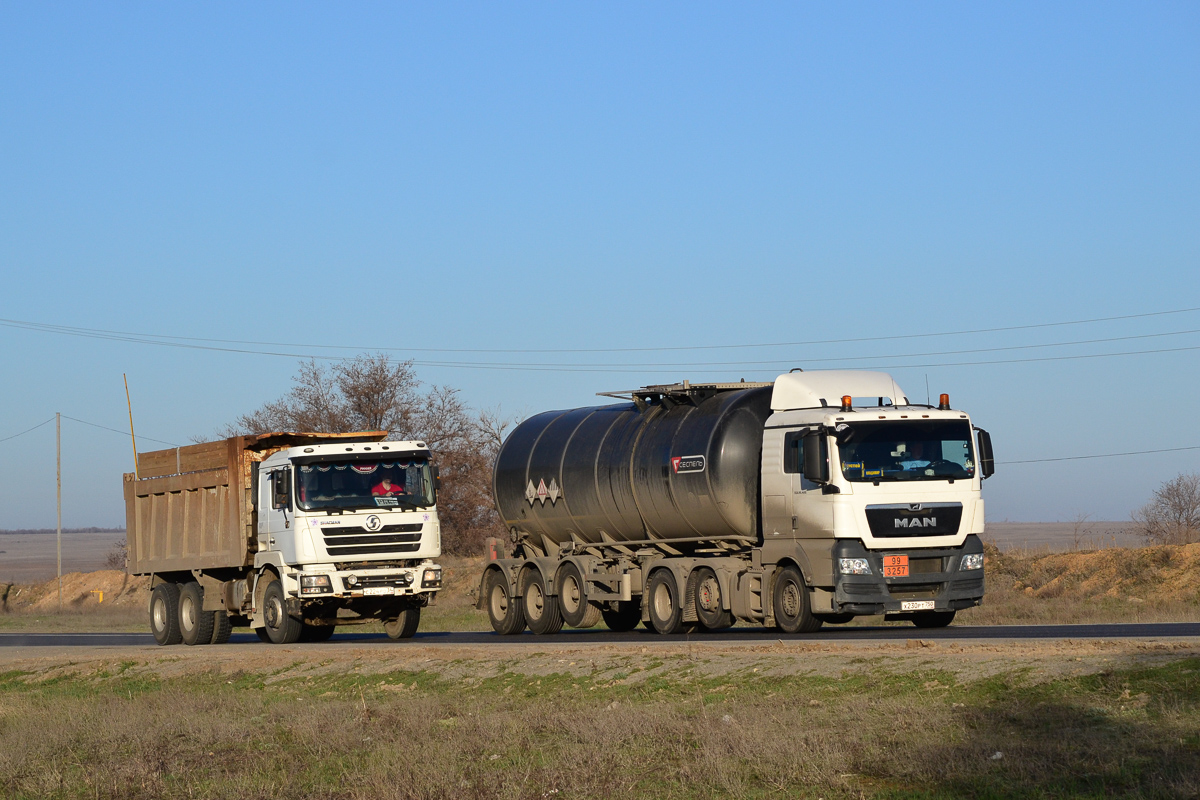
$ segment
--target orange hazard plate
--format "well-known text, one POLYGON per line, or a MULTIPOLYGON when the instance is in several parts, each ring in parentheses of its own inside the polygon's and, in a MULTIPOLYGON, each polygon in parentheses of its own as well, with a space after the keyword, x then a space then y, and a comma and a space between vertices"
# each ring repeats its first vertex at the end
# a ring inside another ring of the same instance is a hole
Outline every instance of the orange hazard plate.
POLYGON ((884 577, 905 577, 909 576, 908 555, 885 555, 883 559, 883 573, 884 577))

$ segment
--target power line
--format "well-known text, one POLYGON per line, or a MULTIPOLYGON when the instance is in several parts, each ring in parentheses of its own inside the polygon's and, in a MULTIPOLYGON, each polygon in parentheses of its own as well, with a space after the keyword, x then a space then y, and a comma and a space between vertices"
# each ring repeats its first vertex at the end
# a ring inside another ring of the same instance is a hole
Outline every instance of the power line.
POLYGON ((0 439, 0 442, 8 441, 24 435, 55 421, 54 417, 47 419, 47 420, 19 433, 0 439))
MULTIPOLYGON (((120 434, 127 437, 132 435, 130 432, 112 428, 72 417, 64 414, 63 418, 86 425, 97 428, 120 434)), ((141 436, 144 439, 174 447, 182 446, 176 443, 155 439, 151 437, 141 436)))
POLYGON ((1064 457, 1037 459, 1013 461, 997 462, 999 464, 1005 465, 1038 463, 1105 458, 1135 455, 1185 451, 1200 449, 1200 445, 1193 446, 1137 451, 1118 453, 1064 457))
POLYGON ((627 348, 541 349, 433 348, 411 347, 407 348, 305 344, 164 335, 79 327, 12 319, 0 318, 0 325, 52 333, 143 343, 242 353, 297 357, 297 353, 287 353, 185 344, 190 342, 313 350, 340 350, 441 353, 542 354, 556 353, 569 354, 635 352, 669 352, 776 347, 786 347, 886 341, 1018 331, 1175 315, 1200 311, 1200 306, 1180 309, 1074 320, 939 332, 786 342, 627 348))

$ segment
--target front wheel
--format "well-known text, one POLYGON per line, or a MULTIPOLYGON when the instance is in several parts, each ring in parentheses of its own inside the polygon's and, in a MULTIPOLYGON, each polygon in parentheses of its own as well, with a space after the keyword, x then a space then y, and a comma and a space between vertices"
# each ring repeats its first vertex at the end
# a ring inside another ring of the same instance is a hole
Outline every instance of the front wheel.
POLYGON ((268 637, 273 644, 290 644, 299 641, 303 628, 302 620, 292 617, 287 613, 286 594, 280 580, 274 578, 267 586, 264 596, 263 616, 268 637))
POLYGON ((494 630, 500 635, 512 635, 521 633, 527 625, 520 603, 515 601, 511 594, 507 577, 502 571, 495 569, 489 572, 485 585, 485 598, 490 621, 494 630))
POLYGON ((790 634, 814 632, 821 627, 822 621, 812 614, 808 589, 799 570, 794 565, 783 568, 776 580, 773 595, 773 606, 776 624, 780 631, 790 634))
POLYGON ((405 608, 398 617, 384 622, 384 628, 389 638, 393 640, 408 639, 413 637, 418 629, 422 607, 413 605, 405 608))
POLYGON ((159 583, 152 591, 149 608, 151 629, 157 643, 164 646, 178 644, 182 641, 179 625, 179 586, 173 583, 159 583))
POLYGON ((951 624, 956 615, 956 611, 941 612, 937 611, 913 612, 912 621, 917 628, 938 628, 945 627, 951 624))
POLYGON ((304 624, 299 641, 306 643, 314 643, 325 642, 331 639, 336 629, 335 625, 314 625, 304 624))

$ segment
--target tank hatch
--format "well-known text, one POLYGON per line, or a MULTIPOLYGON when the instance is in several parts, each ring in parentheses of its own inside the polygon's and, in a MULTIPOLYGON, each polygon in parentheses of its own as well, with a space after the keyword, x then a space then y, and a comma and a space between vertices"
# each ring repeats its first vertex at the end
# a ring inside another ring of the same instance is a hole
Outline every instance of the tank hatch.
POLYGON ((622 390, 597 393, 597 396, 633 401, 640 411, 654 404, 675 405, 686 403, 697 405, 722 392, 771 387, 775 382, 750 382, 744 381, 724 383, 693 383, 685 379, 681 383, 653 385, 631 390, 622 390))

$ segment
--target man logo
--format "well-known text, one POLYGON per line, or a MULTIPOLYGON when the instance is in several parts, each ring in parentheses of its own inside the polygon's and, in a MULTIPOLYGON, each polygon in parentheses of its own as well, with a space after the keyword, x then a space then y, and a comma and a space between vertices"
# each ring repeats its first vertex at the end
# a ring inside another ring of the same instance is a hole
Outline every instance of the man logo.
POLYGON ((382 523, 380 517, 376 515, 370 515, 366 520, 364 524, 365 529, 372 532, 377 531, 382 527, 382 523))
POLYGON ((909 506, 909 510, 915 512, 922 510, 922 505, 919 503, 910 503, 909 506))
POLYGON ((894 520, 894 528, 916 528, 937 527, 937 517, 927 517, 925 518, 913 518, 909 519, 903 518, 898 518, 894 520))

